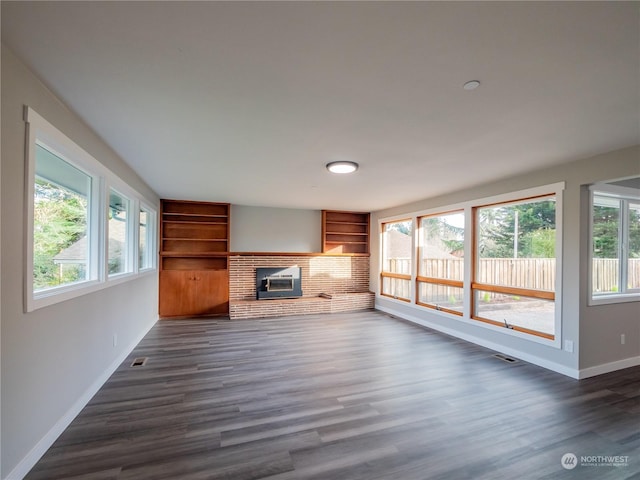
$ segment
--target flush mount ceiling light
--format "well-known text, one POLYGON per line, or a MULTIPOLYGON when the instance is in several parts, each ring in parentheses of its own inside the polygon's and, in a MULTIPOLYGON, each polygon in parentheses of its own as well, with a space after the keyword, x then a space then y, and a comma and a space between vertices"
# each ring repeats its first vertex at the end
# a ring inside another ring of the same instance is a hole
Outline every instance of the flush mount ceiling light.
POLYGON ((354 162, 350 161, 335 161, 327 164, 326 169, 332 173, 341 174, 346 174, 354 172, 358 169, 358 164, 354 162))
POLYGON ((480 86, 480 82, 477 80, 472 80, 467 82, 463 85, 463 88, 466 90, 474 90, 480 86))

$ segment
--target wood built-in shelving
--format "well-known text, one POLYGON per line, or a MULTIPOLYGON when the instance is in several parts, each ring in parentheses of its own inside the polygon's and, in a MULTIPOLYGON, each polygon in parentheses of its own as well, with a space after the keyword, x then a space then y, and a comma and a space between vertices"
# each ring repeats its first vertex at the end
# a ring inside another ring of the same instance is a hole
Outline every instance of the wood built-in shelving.
POLYGON ((161 200, 162 215, 160 256, 161 260, 160 285, 160 317, 224 314, 228 314, 228 263, 230 220, 230 205, 223 203, 199 202, 175 200, 161 200))
POLYGON ((367 212, 353 212, 322 210, 322 253, 347 254, 369 254, 369 232, 370 214, 367 212))

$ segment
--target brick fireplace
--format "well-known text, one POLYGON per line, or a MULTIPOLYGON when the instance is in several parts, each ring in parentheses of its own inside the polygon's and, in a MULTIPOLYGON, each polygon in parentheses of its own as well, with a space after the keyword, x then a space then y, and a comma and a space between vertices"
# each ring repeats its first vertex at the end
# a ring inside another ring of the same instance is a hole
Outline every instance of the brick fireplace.
POLYGON ((374 294, 369 291, 369 256, 330 255, 324 254, 283 254, 271 253, 265 254, 249 253, 247 254, 232 254, 229 258, 229 294, 231 319, 271 317, 276 316, 342 312, 374 308, 374 294), (256 301, 256 268, 277 267, 284 268, 299 267, 301 272, 303 296, 296 299, 272 299, 261 301, 256 301))

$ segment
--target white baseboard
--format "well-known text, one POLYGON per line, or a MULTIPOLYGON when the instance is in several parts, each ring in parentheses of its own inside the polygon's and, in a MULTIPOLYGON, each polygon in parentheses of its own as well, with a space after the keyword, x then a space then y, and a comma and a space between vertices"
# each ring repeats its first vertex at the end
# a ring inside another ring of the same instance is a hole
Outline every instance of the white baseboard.
POLYGON ((640 356, 637 356, 621 360, 586 368, 579 371, 579 378, 583 379, 631 367, 640 366, 640 356))
POLYGON ((400 318, 429 328, 446 334, 508 355, 542 367, 575 379, 581 378, 578 370, 529 354, 504 346, 504 345, 492 342, 445 327, 415 316, 397 312, 391 308, 385 307, 380 305, 376 305, 376 309, 400 318))
POLYGON ((22 480, 29 472, 63 432, 121 364, 156 323, 156 319, 126 348, 92 384, 84 393, 55 424, 3 480, 22 480))

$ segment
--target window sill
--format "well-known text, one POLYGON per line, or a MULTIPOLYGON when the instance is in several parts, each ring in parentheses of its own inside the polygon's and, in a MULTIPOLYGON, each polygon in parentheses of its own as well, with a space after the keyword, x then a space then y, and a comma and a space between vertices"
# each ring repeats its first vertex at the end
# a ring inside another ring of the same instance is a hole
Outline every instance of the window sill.
POLYGON ((92 280, 74 284, 57 287, 35 293, 31 297, 26 299, 25 306, 25 313, 27 313, 91 293, 122 283, 140 278, 158 271, 155 269, 148 269, 138 273, 119 274, 118 276, 110 278, 106 281, 92 280))
MULTIPOLYGON (((423 313, 417 317, 422 318, 429 322, 428 316, 439 317, 444 319, 469 325, 498 333, 504 335, 547 346, 556 349, 561 349, 560 333, 559 328, 553 340, 496 325, 471 318, 467 314, 459 315, 433 309, 425 307, 415 303, 400 301, 380 294, 375 300, 380 300, 387 301, 407 306, 413 310, 423 313)), ((455 323, 451 323, 447 327, 459 331, 455 323)))
POLYGON ((629 294, 607 294, 599 295, 596 297, 591 296, 588 302, 588 306, 593 306, 614 304, 623 303, 636 302, 640 302, 640 293, 631 293, 629 294))

